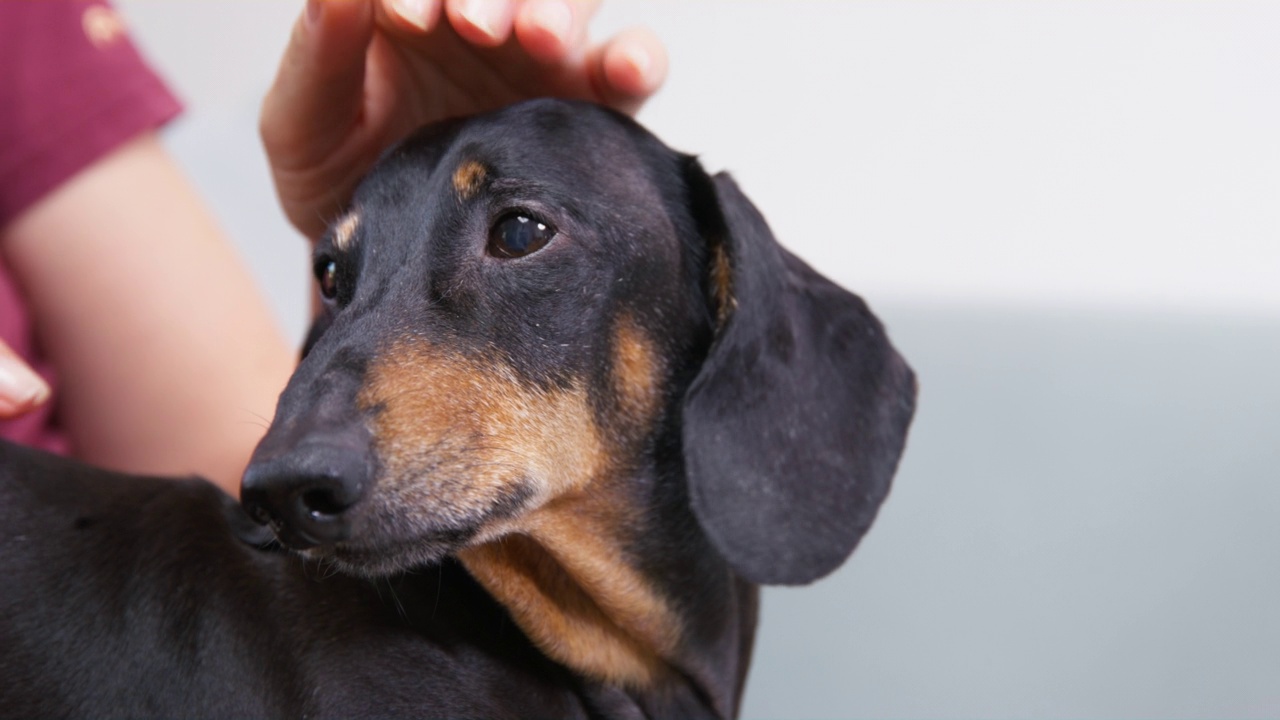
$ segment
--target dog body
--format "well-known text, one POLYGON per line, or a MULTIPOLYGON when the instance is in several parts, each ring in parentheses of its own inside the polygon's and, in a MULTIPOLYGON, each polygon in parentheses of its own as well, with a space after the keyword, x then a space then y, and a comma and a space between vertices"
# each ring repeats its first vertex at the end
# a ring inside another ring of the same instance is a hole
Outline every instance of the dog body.
POLYGON ((423 130, 385 155, 317 249, 314 265, 326 308, 243 480, 244 507, 296 555, 271 547, 235 506, 206 485, 115 476, 15 448, 0 450, 0 571, 14 583, 0 592, 0 708, 30 708, 30 714, 641 717, 734 717, 750 659, 759 583, 807 583, 839 566, 869 526, 893 476, 914 407, 915 380, 861 300, 823 279, 777 245, 762 218, 727 176, 708 177, 693 158, 672 151, 624 116, 584 104, 544 100, 423 130))
POLYGON ((58 717, 592 717, 603 712, 589 704, 595 691, 537 653, 496 603, 454 562, 375 582, 345 576, 273 548, 258 547, 253 524, 227 496, 201 480, 157 479, 118 475, 0 442, 0 575, 8 579, 0 593, 0 716, 19 718, 58 717))

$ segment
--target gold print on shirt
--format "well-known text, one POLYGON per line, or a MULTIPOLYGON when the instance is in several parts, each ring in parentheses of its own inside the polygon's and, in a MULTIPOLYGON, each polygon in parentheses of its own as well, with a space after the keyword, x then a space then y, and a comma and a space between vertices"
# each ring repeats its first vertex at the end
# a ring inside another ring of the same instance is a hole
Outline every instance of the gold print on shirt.
POLYGON ((102 6, 94 6, 87 9, 82 16, 82 25, 85 35, 96 48, 102 49, 114 43, 124 36, 126 31, 124 24, 119 15, 110 8, 102 6))

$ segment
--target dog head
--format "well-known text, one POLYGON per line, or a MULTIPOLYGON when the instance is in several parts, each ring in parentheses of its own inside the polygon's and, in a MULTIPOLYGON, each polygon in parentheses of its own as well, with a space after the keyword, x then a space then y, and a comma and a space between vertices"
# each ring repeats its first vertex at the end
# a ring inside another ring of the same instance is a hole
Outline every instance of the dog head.
POLYGON ((889 488, 914 407, 915 380, 861 300, 827 281, 777 244, 761 216, 726 174, 710 178, 693 158, 670 150, 628 118, 592 105, 542 99, 469 120, 428 127, 389 152, 358 189, 349 213, 335 222, 315 251, 315 270, 326 307, 243 481, 245 508, 273 528, 283 543, 357 574, 384 575, 456 554, 549 655, 591 676, 642 686, 695 635, 686 585, 725 583, 718 566, 756 583, 804 583, 828 573, 845 559, 868 528, 889 488))

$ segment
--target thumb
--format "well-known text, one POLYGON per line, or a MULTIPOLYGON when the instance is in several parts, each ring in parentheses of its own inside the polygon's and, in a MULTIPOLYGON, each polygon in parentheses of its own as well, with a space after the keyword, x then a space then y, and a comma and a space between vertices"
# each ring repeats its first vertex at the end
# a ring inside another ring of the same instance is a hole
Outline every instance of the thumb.
POLYGON ((0 341, 0 419, 6 419, 18 416, 44 403, 50 396, 50 387, 4 343, 0 341))
POLYGON ((296 23, 273 84, 264 101, 260 121, 260 133, 274 169, 288 171, 314 165, 342 142, 360 117, 365 71, 365 57, 374 30, 374 14, 371 0, 308 0, 306 9, 296 23))

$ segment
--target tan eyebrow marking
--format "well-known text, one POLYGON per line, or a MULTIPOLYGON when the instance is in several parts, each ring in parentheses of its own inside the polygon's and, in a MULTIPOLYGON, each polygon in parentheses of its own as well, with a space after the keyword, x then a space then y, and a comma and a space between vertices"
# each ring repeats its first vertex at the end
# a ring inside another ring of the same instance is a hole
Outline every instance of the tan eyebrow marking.
POLYGON ((474 160, 466 160, 458 166, 452 178, 453 186, 461 198, 468 199, 478 191, 486 178, 486 169, 482 164, 474 160))
POLYGON ((333 233, 333 241, 336 248, 341 251, 345 251, 349 249, 359 223, 360 218, 358 212, 352 211, 345 216, 334 226, 333 233))

